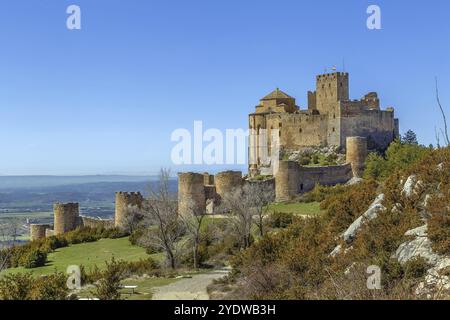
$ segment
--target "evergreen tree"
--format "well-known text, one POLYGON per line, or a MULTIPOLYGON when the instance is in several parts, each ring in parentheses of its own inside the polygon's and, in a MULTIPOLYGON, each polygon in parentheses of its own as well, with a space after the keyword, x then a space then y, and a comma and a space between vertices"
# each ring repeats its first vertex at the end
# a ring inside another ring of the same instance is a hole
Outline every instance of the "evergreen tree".
POLYGON ((403 143, 408 144, 418 145, 417 137, 413 130, 408 130, 403 136, 401 140, 402 140, 403 143))

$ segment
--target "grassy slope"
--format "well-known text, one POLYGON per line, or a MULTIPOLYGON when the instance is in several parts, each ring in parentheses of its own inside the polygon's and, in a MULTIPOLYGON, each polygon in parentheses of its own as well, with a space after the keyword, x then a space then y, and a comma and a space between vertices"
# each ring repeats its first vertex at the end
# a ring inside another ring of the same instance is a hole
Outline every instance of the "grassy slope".
POLYGON ((318 202, 312 202, 310 203, 275 203, 270 205, 270 211, 273 212, 290 213, 302 215, 314 215, 319 214, 322 212, 320 208, 320 203, 318 202))
MULTIPOLYGON (((48 255, 48 262, 46 266, 32 269, 18 268, 9 269, 5 271, 6 273, 23 272, 31 272, 36 275, 41 275, 54 272, 55 268, 59 271, 65 272, 68 266, 73 265, 84 265, 87 271, 96 265, 100 268, 104 267, 104 262, 109 260, 113 257, 118 260, 135 261, 141 259, 145 259, 149 257, 143 248, 130 245, 128 238, 121 238, 119 239, 102 239, 96 242, 79 244, 64 248, 57 249, 56 251, 48 255)), ((150 255, 156 259, 160 259, 162 254, 150 255)))

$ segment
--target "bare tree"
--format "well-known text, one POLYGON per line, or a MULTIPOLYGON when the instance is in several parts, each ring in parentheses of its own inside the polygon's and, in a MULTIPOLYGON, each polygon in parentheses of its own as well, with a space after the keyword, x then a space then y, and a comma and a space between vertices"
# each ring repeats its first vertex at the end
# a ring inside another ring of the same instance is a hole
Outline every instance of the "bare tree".
POLYGON ((4 245, 2 244, 5 244, 5 248, 9 241, 6 230, 7 230, 6 224, 0 224, 0 272, 8 267, 9 254, 9 250, 4 250, 4 245))
POLYGON ((232 219, 230 219, 230 223, 233 231, 239 239, 241 248, 246 248, 250 246, 251 242, 251 229, 253 221, 252 212, 248 208, 246 201, 246 195, 244 192, 243 187, 238 187, 223 196, 221 200, 221 211, 228 212, 232 215, 232 219))
POLYGON ((264 236, 264 220, 267 215, 269 211, 269 204, 274 201, 275 197, 274 191, 272 187, 267 184, 263 182, 252 182, 254 183, 247 184, 244 188, 246 192, 248 205, 254 213, 254 222, 258 229, 261 237, 264 236))
POLYGON ((170 192, 169 187, 169 183, 170 171, 162 168, 159 177, 159 182, 156 188, 151 188, 148 198, 144 201, 142 213, 143 215, 143 223, 147 228, 147 237, 148 245, 161 250, 165 252, 168 265, 173 269, 176 269, 177 251, 178 249, 177 242, 183 234, 183 229, 178 216, 178 208, 176 194, 170 192))
POLYGON ((450 146, 450 142, 448 133, 448 129, 446 115, 444 110, 441 104, 439 95, 438 80, 436 76, 435 81, 436 95, 436 99, 441 112, 444 124, 444 128, 443 130, 441 129, 442 134, 444 138, 445 142, 447 146, 450 146))
POLYGON ((198 211, 194 210, 195 206, 193 200, 187 205, 193 209, 189 210, 185 210, 188 211, 179 217, 181 221, 185 227, 186 235, 187 233, 189 239, 192 243, 193 247, 193 268, 196 269, 199 267, 199 256, 198 252, 201 239, 201 227, 203 222, 206 215, 206 211, 198 211))
POLYGON ((267 204, 273 200, 273 193, 268 185, 261 183, 246 183, 244 186, 238 187, 228 194, 222 199, 222 206, 228 210, 233 215, 234 219, 231 219, 234 231, 235 231, 241 242, 242 248, 246 248, 250 246, 252 237, 251 232, 252 226, 255 224, 258 228, 260 235, 264 235, 264 231, 263 222, 264 218, 267 213, 267 204))
POLYGON ((124 208, 125 212, 125 217, 124 221, 125 227, 127 232, 132 233, 138 228, 143 219, 143 216, 142 209, 137 206, 129 205, 124 208))
POLYGON ((18 219, 8 219, 0 225, 0 271, 8 267, 8 263, 11 253, 9 250, 3 250, 1 249, 16 245, 17 239, 21 225, 21 221, 18 219))

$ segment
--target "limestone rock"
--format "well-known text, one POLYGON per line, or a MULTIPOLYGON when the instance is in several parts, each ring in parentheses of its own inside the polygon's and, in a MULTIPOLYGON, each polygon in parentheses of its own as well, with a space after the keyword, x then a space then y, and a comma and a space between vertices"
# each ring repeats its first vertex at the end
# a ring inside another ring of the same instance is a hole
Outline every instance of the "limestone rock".
POLYGON ((438 254, 434 253, 431 246, 431 242, 427 236, 427 224, 418 228, 410 230, 405 233, 406 236, 415 236, 414 239, 401 244, 397 250, 395 254, 395 258, 402 264, 406 263, 412 259, 417 257, 421 257, 425 259, 428 263, 434 266, 439 262, 441 258, 438 254))
POLYGON ((384 199, 384 194, 380 194, 374 201, 366 212, 354 221, 344 233, 343 235, 345 242, 350 243, 354 239, 362 226, 367 222, 374 219, 378 216, 378 213, 387 209, 381 204, 384 199))
POLYGON ((363 180, 363 179, 358 177, 354 177, 352 178, 345 184, 349 185, 353 185, 358 184, 364 181, 363 180))
POLYGON ((341 245, 337 245, 329 255, 329 257, 334 257, 341 253, 342 249, 342 246, 341 245))
POLYGON ((414 229, 408 230, 405 234, 405 236, 425 237, 427 236, 427 226, 426 224, 422 226, 414 229))
POLYGON ((442 274, 442 272, 450 267, 450 257, 439 255, 432 250, 431 242, 427 236, 427 225, 422 226, 408 231, 404 235, 416 237, 414 239, 401 244, 394 255, 397 260, 402 264, 407 262, 416 257, 423 257, 432 267, 428 270, 424 280, 417 287, 415 292, 417 295, 424 296, 428 298, 441 298, 440 294, 446 294, 450 293, 450 278, 446 275, 442 274))
POLYGON ((414 188, 417 182, 417 177, 416 175, 412 175, 408 177, 407 180, 404 185, 401 194, 408 198, 412 196, 413 194, 414 188))

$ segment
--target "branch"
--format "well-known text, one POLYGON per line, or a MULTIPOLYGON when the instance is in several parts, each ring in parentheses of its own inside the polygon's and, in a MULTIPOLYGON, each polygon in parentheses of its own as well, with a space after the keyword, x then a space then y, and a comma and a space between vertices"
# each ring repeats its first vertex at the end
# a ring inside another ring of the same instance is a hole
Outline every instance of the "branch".
POLYGON ((444 129, 443 133, 447 146, 449 146, 450 144, 450 140, 449 140, 447 123, 446 116, 443 108, 441 104, 439 96, 438 81, 437 76, 435 79, 436 92, 436 96, 437 102, 441 112, 443 118, 444 124, 444 129))

